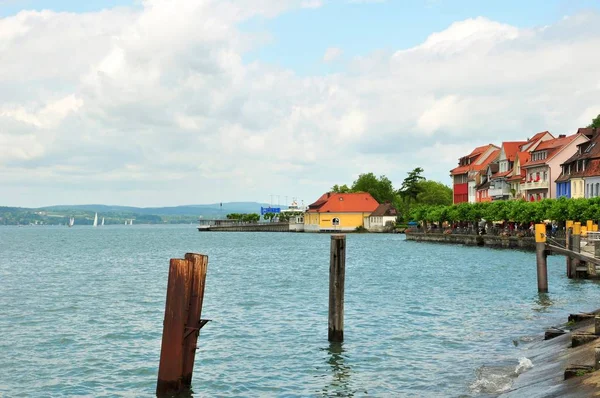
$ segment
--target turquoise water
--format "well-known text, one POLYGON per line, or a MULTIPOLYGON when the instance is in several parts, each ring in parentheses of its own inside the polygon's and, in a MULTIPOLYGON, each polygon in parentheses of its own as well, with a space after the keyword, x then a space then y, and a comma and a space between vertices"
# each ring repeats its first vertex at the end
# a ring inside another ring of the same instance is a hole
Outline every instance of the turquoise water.
POLYGON ((526 352, 527 336, 542 336, 544 327, 564 322, 569 312, 590 310, 600 306, 600 288, 596 282, 567 280, 563 257, 549 257, 550 295, 537 295, 534 253, 407 242, 402 235, 348 235, 345 308, 345 343, 331 346, 327 340, 329 236, 313 234, 257 233, 199 233, 191 226, 108 226, 95 228, 79 227, 0 227, 0 396, 152 396, 156 383, 169 258, 178 258, 188 251, 210 255, 203 318, 213 319, 201 332, 193 380, 194 396, 409 396, 419 397, 480 396, 489 390, 481 388, 482 367, 500 365, 516 366, 526 352))

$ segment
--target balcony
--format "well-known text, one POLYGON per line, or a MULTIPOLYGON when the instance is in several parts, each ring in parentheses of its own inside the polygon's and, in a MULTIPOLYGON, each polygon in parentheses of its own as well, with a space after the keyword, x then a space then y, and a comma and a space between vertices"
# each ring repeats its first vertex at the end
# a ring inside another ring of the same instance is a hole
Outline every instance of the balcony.
POLYGON ((490 197, 501 197, 510 195, 510 191, 509 187, 504 187, 502 188, 489 188, 489 189, 488 193, 490 197))
POLYGON ((523 183, 522 190, 546 189, 550 188, 549 187, 549 181, 545 181, 529 182, 530 181, 523 183))

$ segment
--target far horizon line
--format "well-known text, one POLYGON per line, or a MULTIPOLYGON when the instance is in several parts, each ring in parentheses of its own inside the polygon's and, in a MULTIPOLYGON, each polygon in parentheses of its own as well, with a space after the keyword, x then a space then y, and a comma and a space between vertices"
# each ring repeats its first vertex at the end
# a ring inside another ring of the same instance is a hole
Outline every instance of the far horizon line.
MULTIPOLYGON (((222 204, 232 204, 253 203, 272 206, 276 204, 269 204, 268 202, 250 201, 238 201, 202 203, 177 205, 167 205, 159 206, 161 205, 147 206, 124 205, 114 204, 88 203, 78 204, 59 204, 39 206, 30 206, 8 205, 0 205, 0 207, 29 208, 27 209, 41 209, 55 207, 82 206, 95 206, 118 207, 129 207, 142 209, 165 208, 187 207, 200 206, 208 206, 215 205, 218 207, 222 204)), ((285 204, 277 204, 277 206, 289 206, 285 204)))

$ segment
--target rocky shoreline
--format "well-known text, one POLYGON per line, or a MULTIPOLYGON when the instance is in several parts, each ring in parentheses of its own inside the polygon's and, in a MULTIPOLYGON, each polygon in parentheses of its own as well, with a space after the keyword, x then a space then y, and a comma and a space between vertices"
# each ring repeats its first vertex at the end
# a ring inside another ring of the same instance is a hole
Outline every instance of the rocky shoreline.
POLYGON ((509 389, 501 393, 499 397, 520 397, 537 398, 566 397, 579 398, 600 396, 600 371, 594 371, 595 355, 595 349, 598 344, 598 337, 595 333, 594 316, 600 314, 600 309, 590 313, 574 314, 569 317, 570 321, 545 334, 548 339, 534 343, 526 349, 526 355, 533 365, 530 369, 518 375, 509 389), (560 330, 566 333, 555 333, 560 330))

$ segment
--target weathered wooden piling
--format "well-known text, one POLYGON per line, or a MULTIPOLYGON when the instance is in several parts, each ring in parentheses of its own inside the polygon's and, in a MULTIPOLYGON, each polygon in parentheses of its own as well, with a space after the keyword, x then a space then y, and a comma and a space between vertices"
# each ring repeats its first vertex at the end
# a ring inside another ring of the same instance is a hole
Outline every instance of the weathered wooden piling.
POLYGON ((200 330, 207 321, 201 320, 201 313, 204 294, 208 260, 208 256, 192 253, 186 253, 185 258, 189 264, 191 278, 190 287, 190 295, 189 308, 184 339, 183 374, 182 383, 183 387, 189 388, 191 384, 197 341, 200 330))
POLYGON ((345 259, 346 235, 331 235, 330 263, 329 303, 328 334, 328 340, 332 342, 342 342, 344 337, 343 335, 344 313, 344 294, 345 272, 345 259))
MULTIPOLYGON (((571 251, 578 253, 580 253, 581 237, 581 223, 576 221, 573 225, 572 242, 571 251)), ((580 264, 580 260, 576 258, 571 258, 571 278, 577 278, 577 268, 580 264)))
POLYGON ((594 330, 596 335, 599 336, 600 336, 600 316, 596 315, 594 318, 594 330))
POLYGON ((170 264, 163 327, 163 331, 156 394, 159 396, 178 393, 190 386, 193 368, 198 332, 205 322, 200 319, 205 283, 207 264, 207 256, 191 253, 187 253, 184 259, 171 259, 170 264))
POLYGON ((600 347, 595 347, 595 361, 594 368, 595 370, 599 370, 600 368, 600 347))
POLYGON ((545 224, 536 224, 535 227, 536 251, 537 274, 538 292, 541 293, 548 293, 547 261, 546 242, 546 228, 545 224))
MULTIPOLYGON (((566 236, 565 249, 570 250, 572 246, 572 231, 573 221, 567 221, 566 224, 566 236)), ((568 256, 566 256, 566 273, 568 278, 572 278, 573 276, 571 273, 572 266, 571 265, 571 258, 568 256)))
POLYGON ((600 241, 596 240, 598 241, 594 241, 594 257, 596 258, 600 258, 600 241))

